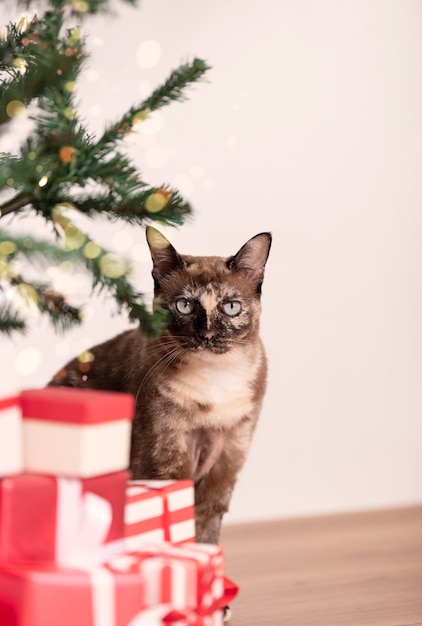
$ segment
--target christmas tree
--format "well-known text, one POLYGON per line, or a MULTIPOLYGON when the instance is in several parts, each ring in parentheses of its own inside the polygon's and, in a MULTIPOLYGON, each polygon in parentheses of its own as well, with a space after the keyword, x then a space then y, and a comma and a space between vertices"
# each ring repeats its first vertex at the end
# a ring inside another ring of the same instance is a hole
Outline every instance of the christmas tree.
MULTIPOLYGON (((176 190, 165 183, 158 187, 150 186, 124 151, 122 138, 154 111, 175 101, 183 101, 188 86, 202 78, 209 67, 199 58, 181 65, 146 99, 133 106, 116 121, 108 125, 98 138, 89 132, 79 114, 75 94, 76 83, 88 56, 87 43, 82 30, 84 19, 108 8, 109 0, 48 0, 44 13, 6 26, 0 33, 0 132, 11 123, 17 124, 23 111, 32 122, 31 130, 21 144, 17 154, 0 153, 0 332, 26 331, 27 323, 24 314, 13 303, 22 298, 34 303, 42 314, 48 315, 56 329, 65 330, 82 321, 82 309, 69 304, 63 294, 53 290, 47 282, 25 275, 23 260, 44 275, 43 267, 68 261, 77 266, 82 266, 92 275, 92 291, 105 290, 112 295, 119 311, 124 309, 132 321, 139 322, 142 328, 151 335, 159 333, 165 323, 165 313, 157 306, 153 313, 149 312, 142 293, 136 291, 129 280, 130 268, 126 261, 96 243, 75 224, 75 215, 82 213, 93 219, 100 214, 114 220, 137 224, 152 220, 171 225, 181 225, 192 210, 176 190), (9 215, 30 213, 49 223, 54 236, 51 241, 38 239, 27 234, 19 235, 2 227, 1 219, 9 215)), ((138 0, 126 0, 129 4, 136 5, 138 0)))

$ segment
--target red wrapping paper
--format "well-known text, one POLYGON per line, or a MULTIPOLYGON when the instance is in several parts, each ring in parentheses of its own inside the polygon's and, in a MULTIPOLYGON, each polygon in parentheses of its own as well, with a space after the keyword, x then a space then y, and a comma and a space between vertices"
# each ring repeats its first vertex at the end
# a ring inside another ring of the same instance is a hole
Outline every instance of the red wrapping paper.
POLYGON ((34 419, 46 421, 76 424, 96 424, 120 420, 132 420, 135 400, 133 396, 129 394, 94 390, 59 387, 46 387, 41 389, 25 390, 20 393, 20 400, 24 419, 34 419))
MULTIPOLYGON (((0 562, 20 562, 24 561, 41 562, 55 562, 57 554, 58 479, 49 476, 22 474, 22 475, 6 477, 0 480, 0 562)), ((124 529, 123 518, 125 491, 129 472, 122 471, 102 476, 84 479, 63 479, 79 483, 83 494, 92 493, 105 499, 111 506, 112 519, 103 543, 122 540, 124 529)))
POLYGON ((59 569, 54 566, 40 565, 27 568, 23 566, 0 565, 0 626, 127 626, 144 608, 143 592, 144 588, 142 578, 138 573, 115 571, 106 565, 87 571, 80 571, 68 569, 59 569))
POLYGON ((139 572, 143 575, 145 582, 145 605, 150 607, 160 604, 169 604, 175 609, 191 609, 203 614, 207 614, 218 608, 222 608, 221 603, 224 597, 223 554, 220 546, 208 544, 194 544, 188 543, 181 546, 174 546, 168 543, 159 543, 155 544, 145 544, 142 550, 117 557, 109 562, 115 568, 124 571, 139 572))
POLYGON ((142 549, 142 545, 147 542, 167 541, 176 545, 190 541, 195 541, 194 485, 192 481, 188 480, 172 481, 144 480, 137 480, 128 482, 126 495, 125 514, 125 534, 128 546, 130 550, 142 549))

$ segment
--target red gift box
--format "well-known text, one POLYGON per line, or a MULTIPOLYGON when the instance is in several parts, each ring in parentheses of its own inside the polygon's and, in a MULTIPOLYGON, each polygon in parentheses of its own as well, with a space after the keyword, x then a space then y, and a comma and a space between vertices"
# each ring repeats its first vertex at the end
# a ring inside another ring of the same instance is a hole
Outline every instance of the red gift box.
POLYGON ((24 470, 33 473, 85 478, 119 471, 128 468, 132 417, 134 409, 134 397, 128 394, 93 390, 52 387, 41 389, 23 391, 20 397, 23 421, 23 446, 24 470))
POLYGON ((68 569, 59 569, 54 566, 40 565, 27 567, 23 566, 0 565, 0 626, 127 626, 144 608, 143 594, 144 586, 142 578, 138 573, 115 571, 106 565, 83 571, 68 569))
POLYGON ((221 547, 213 544, 202 544, 188 543, 181 546, 175 546, 168 543, 144 544, 142 550, 122 555, 110 560, 110 565, 122 571, 140 572, 145 580, 145 603, 148 608, 160 604, 169 604, 175 609, 185 610, 190 609, 207 614, 218 608, 222 608, 220 603, 224 597, 223 557, 221 547))
POLYGON ((125 516, 125 533, 129 550, 140 550, 145 542, 152 542, 167 541, 174 544, 179 544, 195 540, 194 486, 192 481, 188 480, 173 481, 143 480, 135 480, 128 483, 126 495, 125 516))
POLYGON ((124 548, 123 534, 124 530, 123 518, 125 491, 129 472, 122 471, 107 475, 84 479, 53 478, 49 476, 25 474, 3 478, 0 482, 0 561, 8 562, 31 561, 35 562, 46 561, 54 562, 62 565, 70 563, 69 559, 76 559, 81 556, 85 559, 91 556, 95 562, 104 559, 104 543, 109 546, 111 553, 121 552, 124 548))
POLYGON ((22 471, 23 464, 22 447, 22 421, 19 398, 17 397, 0 398, 0 477, 18 473, 22 471))

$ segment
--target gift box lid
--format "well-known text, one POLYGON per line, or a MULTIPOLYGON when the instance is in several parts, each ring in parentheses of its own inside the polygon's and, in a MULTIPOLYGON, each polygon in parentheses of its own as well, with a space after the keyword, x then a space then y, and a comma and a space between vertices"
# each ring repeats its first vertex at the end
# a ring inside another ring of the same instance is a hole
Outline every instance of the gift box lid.
POLYGON ((58 387, 47 387, 42 389, 26 390, 21 393, 20 398, 23 419, 32 419, 79 424, 95 424, 120 420, 129 420, 133 419, 135 400, 134 396, 125 393, 58 387))

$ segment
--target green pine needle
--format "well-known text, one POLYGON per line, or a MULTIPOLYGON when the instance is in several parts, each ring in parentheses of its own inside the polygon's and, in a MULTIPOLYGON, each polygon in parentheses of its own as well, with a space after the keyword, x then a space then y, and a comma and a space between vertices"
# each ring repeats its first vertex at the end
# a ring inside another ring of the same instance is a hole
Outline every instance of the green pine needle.
POLYGON ((9 305, 0 305, 0 334, 11 336, 16 330, 22 333, 25 332, 26 328, 25 320, 9 305))

